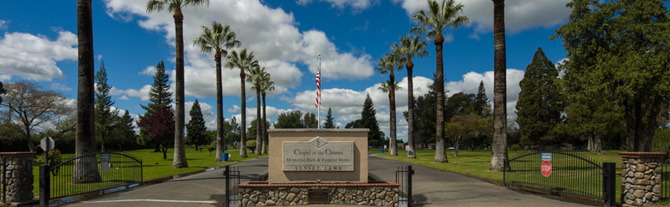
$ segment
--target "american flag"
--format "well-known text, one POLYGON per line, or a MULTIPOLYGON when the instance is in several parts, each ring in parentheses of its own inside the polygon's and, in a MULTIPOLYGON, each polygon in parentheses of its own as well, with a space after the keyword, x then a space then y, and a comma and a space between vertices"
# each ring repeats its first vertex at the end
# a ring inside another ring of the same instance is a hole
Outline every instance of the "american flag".
MULTIPOLYGON (((316 100, 315 107, 317 107, 318 108, 321 103, 321 89, 320 85, 321 81, 320 75, 320 71, 319 71, 318 70, 316 77, 316 84, 317 88, 316 95, 316 100)), ((320 70, 320 67, 319 69, 320 70)))

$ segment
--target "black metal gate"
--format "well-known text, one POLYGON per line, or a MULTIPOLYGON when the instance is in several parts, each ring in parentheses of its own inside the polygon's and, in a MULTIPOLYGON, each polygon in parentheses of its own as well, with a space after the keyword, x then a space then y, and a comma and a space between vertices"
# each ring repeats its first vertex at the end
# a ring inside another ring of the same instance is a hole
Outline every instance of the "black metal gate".
POLYGON ((412 197, 412 176, 414 172, 411 165, 406 166, 399 166, 396 172, 396 183, 400 184, 398 195, 399 193, 398 200, 398 207, 407 206, 413 206, 412 197))
POLYGON ((615 172, 615 163, 602 163, 602 165, 580 154, 552 151, 539 151, 519 156, 506 162, 503 177, 503 181, 506 186, 513 186, 526 190, 543 192, 600 203, 610 206, 615 205, 615 181, 616 177, 615 172), (548 165, 545 161, 549 161, 548 165))
POLYGON ((238 185, 240 184, 240 174, 239 167, 237 167, 225 166, 224 174, 225 180, 226 178, 225 190, 226 198, 225 202, 227 207, 234 207, 239 206, 239 189, 238 185))
MULTIPOLYGON (((49 205, 50 200, 54 200, 66 197, 80 195, 90 193, 105 194, 138 186, 143 183, 143 165, 142 161, 129 155, 118 153, 94 153, 73 158, 52 167, 45 165, 40 165, 40 205, 49 205), (75 170, 91 170, 89 169, 80 169, 76 168, 77 163, 98 167, 91 172, 97 172, 99 177, 86 182, 77 181, 75 170)), ((71 201, 77 199, 67 199, 71 201)))

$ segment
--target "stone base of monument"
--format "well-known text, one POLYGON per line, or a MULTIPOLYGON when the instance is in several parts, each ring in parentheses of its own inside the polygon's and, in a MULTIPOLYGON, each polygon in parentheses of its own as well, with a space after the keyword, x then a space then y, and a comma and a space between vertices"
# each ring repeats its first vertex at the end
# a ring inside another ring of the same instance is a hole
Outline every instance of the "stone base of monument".
POLYGON ((268 129, 270 152, 268 162, 268 181, 250 181, 239 184, 239 206, 280 206, 314 204, 324 204, 388 206, 394 207, 398 206, 398 190, 400 185, 394 182, 368 181, 368 129, 268 129))
POLYGON ((247 181, 239 185, 239 192, 240 206, 284 206, 295 205, 318 204, 335 204, 358 205, 385 206, 398 207, 398 192, 399 184, 391 182, 349 183, 310 183, 270 184, 266 181, 247 181))

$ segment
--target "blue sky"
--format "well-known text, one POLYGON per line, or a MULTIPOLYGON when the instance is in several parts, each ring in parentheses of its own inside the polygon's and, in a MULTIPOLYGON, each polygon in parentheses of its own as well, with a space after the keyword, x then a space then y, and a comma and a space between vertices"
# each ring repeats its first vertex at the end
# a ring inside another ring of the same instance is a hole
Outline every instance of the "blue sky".
MULTIPOLYGON (((339 127, 359 118, 365 95, 370 94, 374 101, 381 128, 388 136, 389 124, 388 96, 377 89, 379 83, 389 78, 373 71, 378 59, 388 52, 391 45, 415 26, 410 16, 427 5, 423 0, 211 0, 209 7, 184 9, 184 33, 186 72, 186 110, 190 108, 196 98, 201 102, 208 128, 215 129, 216 97, 213 54, 203 54, 191 43, 200 33, 201 25, 210 26, 212 21, 229 24, 242 43, 241 47, 253 50, 261 65, 268 69, 277 87, 268 97, 268 117, 274 122, 279 113, 291 110, 317 113, 314 106, 315 90, 314 80, 318 62, 317 54, 322 54, 322 120, 328 108, 332 108, 339 127)), ((170 73, 174 72, 174 27, 172 15, 165 11, 146 14, 144 0, 97 0, 93 4, 94 51, 96 55, 96 71, 104 59, 116 109, 127 110, 134 116, 145 113, 138 105, 148 103, 148 91, 152 82, 153 66, 164 60, 170 73)), ((0 9, 0 80, 4 83, 25 80, 37 81, 44 88, 61 92, 71 99, 76 99, 77 73, 76 2, 39 0, 28 3, 21 1, 5 1, 0 9)), ((506 0, 508 91, 508 115, 515 118, 514 109, 519 90, 518 83, 537 48, 541 46, 549 59, 556 64, 566 57, 561 40, 548 40, 555 29, 567 21, 570 10, 564 7, 568 0, 506 0)), ((456 0, 465 6, 463 15, 470 17, 470 25, 445 31, 444 60, 446 87, 450 94, 457 92, 476 92, 479 81, 484 81, 489 97, 492 101, 493 67, 492 0, 456 0)), ((227 120, 234 116, 240 118, 240 105, 239 70, 223 68, 224 115, 227 120)), ((435 69, 435 47, 429 39, 429 57, 415 60, 414 85, 416 97, 425 94, 435 69)), ((397 79, 405 89, 397 93, 398 138, 406 139, 407 125, 401 112, 407 109, 406 70, 396 72, 397 79)), ((255 120, 256 115, 255 92, 247 88, 247 121, 255 120)))

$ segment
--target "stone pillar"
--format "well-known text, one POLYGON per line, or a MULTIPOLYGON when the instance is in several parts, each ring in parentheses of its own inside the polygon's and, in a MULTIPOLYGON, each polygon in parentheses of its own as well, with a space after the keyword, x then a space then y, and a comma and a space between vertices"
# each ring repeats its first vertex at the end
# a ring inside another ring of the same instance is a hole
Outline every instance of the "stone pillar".
POLYGON ((36 153, 32 152, 2 152, 0 155, 1 159, 6 160, 6 172, 3 172, 6 177, 6 202, 11 203, 20 204, 32 201, 34 196, 33 192, 33 159, 36 153))
POLYGON ((662 152, 621 152, 617 153, 622 157, 622 198, 624 206, 641 206, 656 204, 660 199, 662 167, 662 160, 666 153, 662 152))

